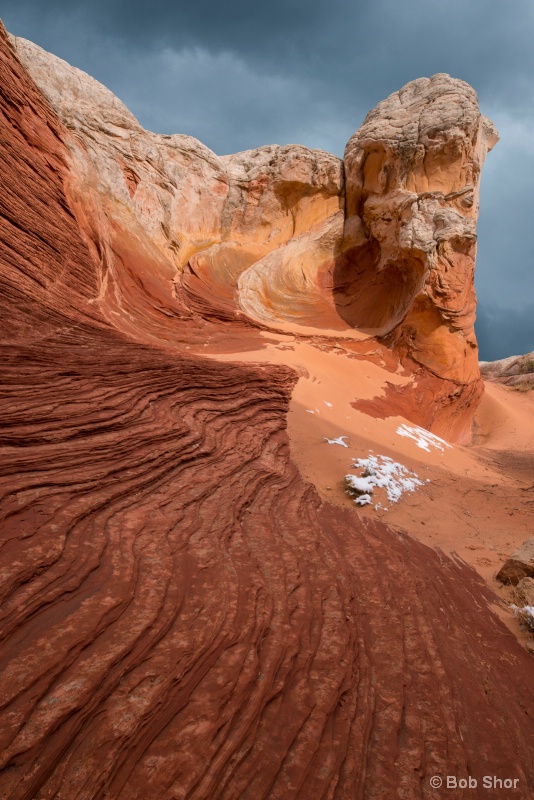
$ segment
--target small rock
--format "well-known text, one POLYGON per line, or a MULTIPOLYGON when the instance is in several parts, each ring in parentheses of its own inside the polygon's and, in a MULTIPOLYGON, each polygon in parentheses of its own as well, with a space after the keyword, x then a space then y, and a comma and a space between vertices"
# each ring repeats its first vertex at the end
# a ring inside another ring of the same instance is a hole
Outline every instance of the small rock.
POLYGON ((505 563, 497 575, 497 579, 502 583, 516 585, 524 578, 534 578, 534 537, 525 541, 518 550, 515 551, 505 563))
POLYGON ((534 606, 534 578, 530 577, 524 577, 518 583, 516 589, 516 593, 520 602, 524 605, 530 606, 534 606))

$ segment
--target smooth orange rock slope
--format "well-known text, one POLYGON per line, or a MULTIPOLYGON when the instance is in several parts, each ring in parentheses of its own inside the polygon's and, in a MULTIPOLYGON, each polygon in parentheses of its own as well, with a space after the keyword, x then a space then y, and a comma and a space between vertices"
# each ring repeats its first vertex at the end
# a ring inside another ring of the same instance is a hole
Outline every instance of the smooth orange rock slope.
MULTIPOLYGON (((220 158, 190 137, 148 134, 111 93, 88 77, 24 40, 10 40, 0 31, 0 238, 2 387, 0 461, 1 604, 0 697, 0 796, 17 800, 40 798, 131 800, 438 798, 431 776, 477 777, 471 797, 502 797, 481 786, 484 774, 517 781, 509 796, 534 797, 534 695, 531 657, 494 612, 496 597, 476 559, 454 556, 446 525, 468 535, 461 490, 487 493, 492 481, 502 483, 502 452, 511 448, 505 388, 496 387, 477 412, 474 447, 466 448, 481 388, 473 329, 473 274, 478 180, 484 155, 496 138, 470 87, 443 74, 414 82, 379 105, 349 142, 344 163, 329 154, 296 146, 273 146, 220 158), (386 512, 384 502, 357 508, 342 488, 343 475, 373 448, 426 479, 386 512), (418 424, 448 438, 442 444, 418 424)), ((526 504, 498 526, 511 546, 526 526, 526 504)), ((502 489, 519 503, 524 476, 514 459, 502 489)), ((530 398, 514 395, 515 419, 528 419, 530 398)), ((493 547, 489 531, 478 532, 481 548, 493 547)), ((526 459, 533 444, 523 436, 526 459)))

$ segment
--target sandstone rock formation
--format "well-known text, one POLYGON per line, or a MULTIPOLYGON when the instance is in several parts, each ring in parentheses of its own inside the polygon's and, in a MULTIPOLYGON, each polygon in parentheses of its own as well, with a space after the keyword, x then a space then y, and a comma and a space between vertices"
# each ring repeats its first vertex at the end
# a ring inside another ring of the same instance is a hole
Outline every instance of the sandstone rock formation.
MULTIPOLYGON (((353 508, 325 501, 300 475, 290 451, 286 417, 298 373, 284 365, 243 362, 246 351, 270 341, 261 326, 310 324, 315 332, 309 341, 319 355, 339 360, 344 338, 324 334, 306 299, 309 293, 332 329, 341 294, 351 300, 357 292, 332 284, 339 257, 346 272, 358 246, 387 271, 386 234, 376 227, 364 199, 361 233, 352 207, 348 222, 338 224, 344 203, 342 164, 332 156, 303 148, 268 148, 221 159, 188 137, 148 135, 106 90, 32 45, 16 40, 16 52, 1 29, 0 34, 0 237, 2 390, 0 456, 1 613, 0 618, 0 794, 11 799, 204 800, 434 798, 429 776, 476 772, 519 779, 522 799, 534 798, 534 696, 530 676, 531 658, 492 611, 494 596, 470 566, 378 521, 364 521, 353 508), (304 304, 291 318, 283 294, 304 304), (224 343, 231 362, 212 355, 224 343)), ((348 324, 346 363, 385 373, 415 414, 419 381, 434 398, 465 399, 462 387, 479 384, 474 371, 442 380, 422 355, 413 374, 407 370, 427 345, 418 337, 412 350, 403 313, 415 319, 411 303, 403 298, 375 327, 395 349, 348 324)), ((413 244, 417 281, 410 275, 405 246, 396 255, 416 304, 439 296, 429 274, 465 268, 470 255, 436 234, 436 251, 413 244)), ((435 305, 440 344, 470 337, 469 286, 465 305, 445 290, 435 305)), ((478 116, 474 110, 452 147, 468 173, 478 116)), ((471 211, 447 211, 448 176, 432 201, 458 233, 471 211)), ((460 83, 440 77, 435 83, 468 98, 472 110, 474 98, 460 83)), ((298 336, 279 338, 281 353, 298 336)))
POLYGON ((517 583, 516 592, 522 605, 527 606, 534 607, 534 578, 530 577, 524 577, 517 583))
MULTIPOLYGON (((413 406, 413 391, 403 402, 411 420, 459 441, 468 441, 471 416, 481 396, 476 342, 473 329, 476 302, 473 283, 480 170, 486 154, 498 138, 492 123, 480 114, 475 92, 467 84, 443 74, 414 81, 379 104, 348 143, 344 163, 330 154, 297 146, 269 146, 220 158, 190 136, 160 136, 144 131, 129 111, 109 91, 83 73, 25 40, 12 38, 19 56, 72 135, 69 139, 73 195, 101 261, 102 298, 130 331, 132 315, 128 305, 146 305, 145 298, 135 299, 117 264, 127 259, 133 282, 151 285, 159 316, 176 314, 176 301, 206 317, 246 318, 266 327, 298 333, 336 334, 351 338, 379 337, 414 376, 422 391, 441 398, 430 415, 427 406, 413 406), (143 250, 143 264, 130 256, 143 250)), ((144 328, 158 340, 169 325, 144 317, 144 328)), ((391 413, 399 398, 376 402, 376 414, 391 413)))
POLYGON ((236 312, 239 307, 235 288, 240 275, 253 263, 292 240, 338 218, 343 206, 343 169, 341 160, 327 153, 298 146, 269 146, 221 158, 189 135, 164 136, 144 131, 134 117, 112 93, 93 79, 28 41, 11 37, 18 54, 72 135, 69 139, 74 177, 73 191, 86 209, 91 238, 95 240, 117 292, 121 294, 119 306, 128 306, 125 287, 117 287, 116 264, 128 242, 138 251, 141 239, 146 256, 152 263, 152 280, 161 286, 160 302, 173 307, 173 298, 168 289, 170 282, 184 280, 188 289, 218 307, 225 299, 236 312))
POLYGON ((469 85, 440 74, 414 81, 379 104, 348 143, 345 153, 348 257, 349 263, 343 270, 343 278, 350 281, 354 304, 346 311, 353 325, 370 329, 382 336, 391 334, 394 344, 440 377, 466 383, 478 378, 477 349, 473 328, 476 303, 473 284, 476 243, 475 225, 478 214, 479 179, 484 158, 498 138, 493 124, 479 113, 476 94, 469 85), (351 261, 357 265, 356 281, 351 261))
POLYGON ((534 537, 523 543, 509 558, 503 566, 497 575, 497 580, 507 584, 517 585, 522 578, 530 578, 534 577, 534 537))
POLYGON ((528 390, 534 387, 534 351, 521 356, 513 356, 492 362, 481 362, 479 363, 481 373, 486 379, 523 390, 528 390))

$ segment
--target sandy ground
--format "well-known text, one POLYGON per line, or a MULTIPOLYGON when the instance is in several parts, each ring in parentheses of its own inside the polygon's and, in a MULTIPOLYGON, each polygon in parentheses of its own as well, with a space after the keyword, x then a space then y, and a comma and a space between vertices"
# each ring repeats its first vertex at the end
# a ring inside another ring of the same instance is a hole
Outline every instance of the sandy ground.
POLYGON ((487 382, 484 397, 475 415, 473 443, 470 447, 455 445, 421 449, 415 440, 397 434, 400 425, 415 426, 400 416, 377 420, 355 409, 351 404, 358 399, 369 399, 380 394, 386 381, 403 384, 410 378, 388 372, 370 361, 358 359, 341 345, 327 353, 316 345, 299 341, 290 335, 269 335, 264 348, 244 353, 217 353, 204 349, 202 353, 218 359, 287 364, 300 376, 293 392, 288 421, 288 429, 293 457, 304 477, 314 484, 320 494, 331 502, 356 508, 361 516, 378 518, 473 566, 503 601, 498 611, 509 627, 524 641, 517 624, 505 606, 513 599, 513 590, 498 583, 495 576, 503 562, 523 541, 534 534, 534 395, 487 382), (388 502, 385 489, 374 489, 371 505, 357 506, 345 489, 344 476, 350 473, 361 477, 362 469, 353 469, 353 459, 366 458, 371 454, 389 457, 417 475, 424 484, 412 492, 405 492, 397 503, 388 502), (341 437, 346 446, 326 442, 341 437))

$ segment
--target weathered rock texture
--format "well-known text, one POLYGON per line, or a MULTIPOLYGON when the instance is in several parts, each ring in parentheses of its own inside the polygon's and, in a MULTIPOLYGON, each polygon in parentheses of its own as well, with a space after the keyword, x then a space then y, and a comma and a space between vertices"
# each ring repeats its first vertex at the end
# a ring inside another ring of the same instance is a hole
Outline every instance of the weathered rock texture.
POLYGON ((534 388, 534 351, 521 356, 513 356, 492 362, 480 362, 480 371, 484 378, 495 382, 514 387, 521 390, 528 390, 534 388))
POLYGON ((524 542, 510 557, 505 563, 497 575, 497 580, 507 584, 517 585, 523 578, 530 578, 534 577, 534 537, 524 542))
MULTIPOLYGON (((91 238, 98 242, 105 268, 120 307, 125 310, 129 303, 126 288, 118 286, 117 265, 126 246, 139 251, 141 239, 145 257, 153 261, 151 279, 161 287, 161 302, 173 306, 170 281, 185 285, 189 307, 197 302, 199 307, 228 305, 232 317, 241 309, 236 287, 240 275, 265 255, 343 215, 343 169, 341 160, 327 153, 298 146, 269 146, 220 158, 190 135, 163 136, 146 132, 118 99, 93 79, 26 40, 12 39, 19 55, 72 135, 69 140, 74 178, 73 191, 87 212, 91 238)), ((244 307, 251 301, 244 292, 244 307)), ((282 306, 275 320, 284 315, 282 306)))
POLYGON ((468 85, 441 73, 430 78, 417 79, 379 104, 348 143, 345 153, 346 188, 348 264, 343 266, 341 283, 349 282, 351 299, 346 312, 353 325, 366 327, 383 336, 390 334, 396 346, 442 378, 468 383, 478 377, 477 347, 473 329, 476 303, 473 285, 480 171, 486 154, 498 139, 493 123, 480 115, 475 91, 468 85))
POLYGON ((523 577, 517 584, 516 589, 516 593, 520 601, 523 606, 528 605, 526 606, 534 607, 534 578, 530 577, 523 577))
MULTIPOLYGON (((295 331, 379 337, 438 401, 432 415, 413 401, 414 391, 404 401, 415 421, 457 440, 468 440, 471 414, 482 393, 473 325, 476 301, 473 283, 480 170, 485 156, 498 137, 491 122, 480 115, 475 91, 463 82, 442 74, 414 81, 379 104, 347 144, 344 163, 327 153, 298 146, 269 146, 220 158, 188 135, 161 136, 144 131, 133 116, 106 88, 76 69, 25 40, 12 39, 20 58, 69 130, 73 200, 97 248, 101 264, 101 296, 129 331, 145 299, 135 299, 119 265, 128 261, 131 279, 146 289, 148 280, 158 313, 144 316, 144 330, 158 341, 168 326, 161 314, 173 316, 179 303, 207 319, 245 317, 259 325, 295 331)), ((382 399, 375 413, 393 413, 392 405, 382 399)))
MULTIPOLYGON (((73 82, 54 93, 56 60, 39 62, 61 121, 24 70, 2 32, 0 39, 0 227, 2 392, 0 480, 1 592, 0 704, 2 708, 0 794, 13 800, 281 799, 435 798, 428 779, 434 774, 514 776, 520 780, 519 798, 534 798, 534 695, 528 672, 531 659, 489 609, 492 596, 470 568, 380 524, 363 525, 355 511, 326 504, 299 475, 289 456, 285 417, 295 375, 290 369, 222 363, 186 354, 186 347, 214 334, 246 342, 253 329, 231 316, 231 290, 219 310, 198 290, 198 312, 169 289, 187 263, 198 284, 208 279, 210 292, 240 271, 237 266, 293 237, 315 235, 318 249, 326 247, 320 231, 338 212, 341 171, 335 158, 308 152, 292 167, 292 149, 267 150, 222 160, 188 138, 146 135, 106 91, 107 116, 73 82), (265 221, 265 233, 249 246, 246 216, 265 221), (247 206, 226 203, 231 192, 246 194, 247 206), (192 263, 202 250, 208 260, 196 274, 192 263), (194 211, 183 221, 177 209, 190 202, 194 211)), ((481 788, 471 797, 492 797, 481 788)))

